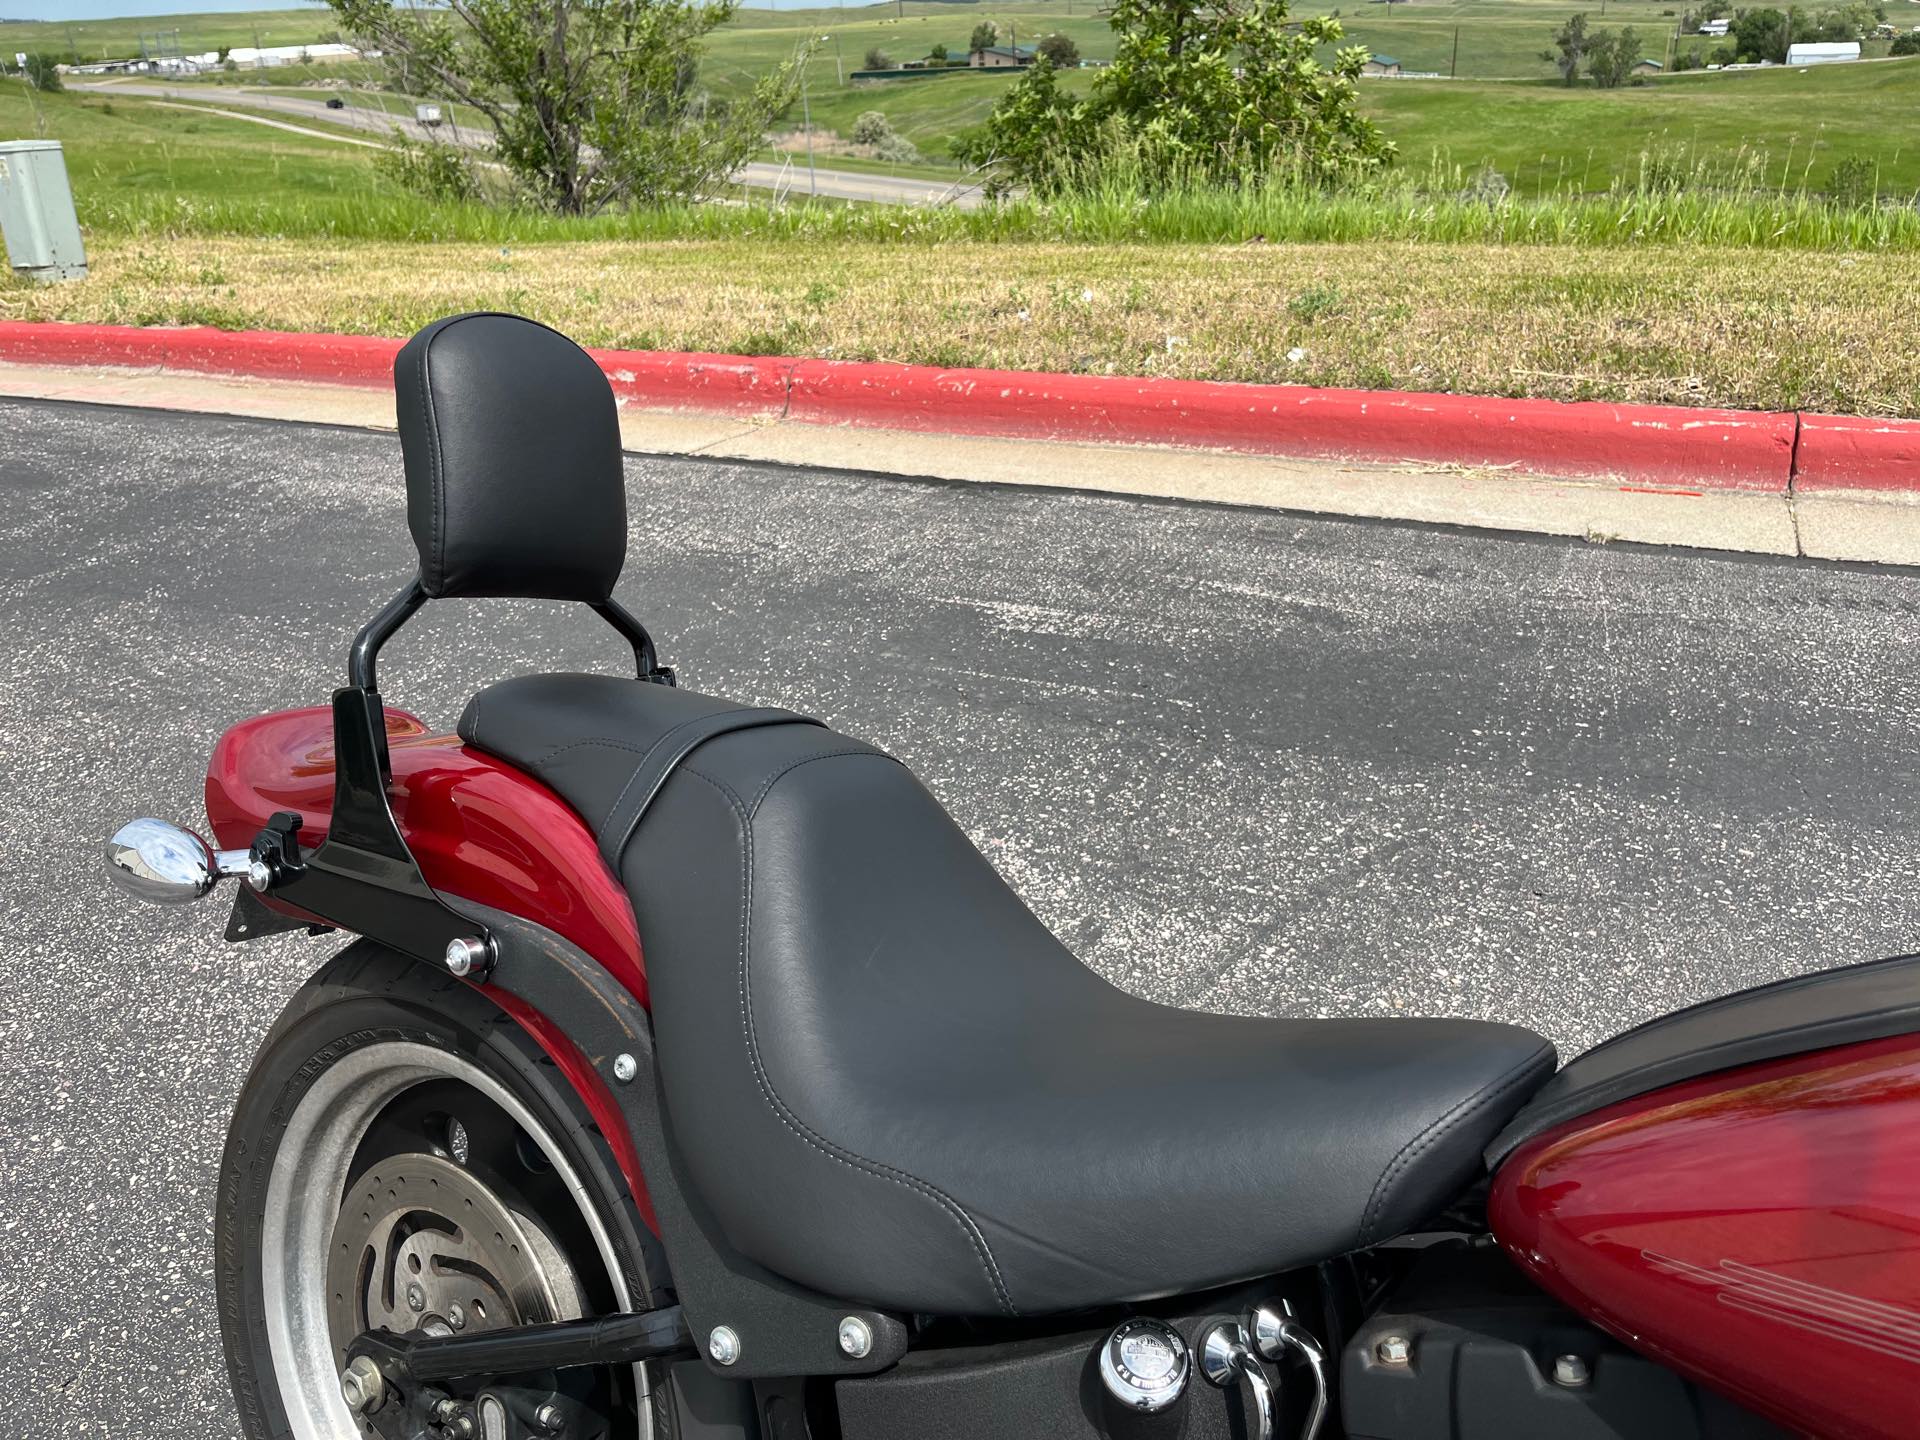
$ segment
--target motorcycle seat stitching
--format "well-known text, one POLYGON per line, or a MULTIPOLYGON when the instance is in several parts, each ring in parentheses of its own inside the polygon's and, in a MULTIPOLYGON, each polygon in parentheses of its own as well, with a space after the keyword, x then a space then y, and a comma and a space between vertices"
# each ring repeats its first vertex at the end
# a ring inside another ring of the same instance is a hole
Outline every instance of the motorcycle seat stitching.
MULTIPOLYGON (((759 1048, 751 1000, 750 973, 751 932, 750 919, 754 869, 753 816, 732 787, 687 763, 678 768, 700 779, 720 793, 740 819, 743 836, 741 930, 738 973, 743 1035, 756 1084, 772 1112, 791 1133, 835 1162, 855 1171, 889 1181, 927 1197, 947 1212, 970 1242, 1004 1314, 1018 1315, 987 1241, 970 1215, 952 1196, 921 1178, 849 1151, 813 1131, 780 1097, 763 1062, 759 1048)), ((870 749, 847 749, 811 756, 786 766, 762 787, 755 799, 755 811, 775 780, 804 764, 823 759, 860 756, 898 762, 870 749)))
POLYGON ((1442 1139, 1461 1122, 1535 1075, 1544 1061, 1551 1066, 1556 1055, 1551 1045, 1544 1045, 1523 1062, 1507 1072, 1494 1085, 1462 1100, 1431 1122, 1402 1146, 1374 1186, 1356 1238, 1356 1248, 1371 1243, 1374 1229, 1385 1208, 1392 1184, 1399 1174, 1430 1146, 1442 1139))

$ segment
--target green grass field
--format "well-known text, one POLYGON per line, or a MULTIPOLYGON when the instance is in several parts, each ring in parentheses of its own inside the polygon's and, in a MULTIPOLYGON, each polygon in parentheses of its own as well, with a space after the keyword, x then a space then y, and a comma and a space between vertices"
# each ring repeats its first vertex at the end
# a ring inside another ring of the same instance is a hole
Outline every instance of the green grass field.
POLYGON ((224 13, 183 13, 158 17, 137 17, 65 21, 0 21, 0 52, 10 60, 14 52, 46 52, 63 59, 96 60, 140 55, 143 42, 155 53, 170 53, 176 41, 184 54, 238 46, 276 46, 312 43, 339 30, 338 21, 327 8, 311 8, 224 13))
MULTIPOLYGON (((1673 75, 1610 92, 1558 86, 1541 54, 1555 25, 1582 8, 1598 24, 1633 24, 1653 56, 1665 57, 1683 0, 1609 0, 1604 8, 1561 0, 1409 0, 1395 5, 1363 4, 1345 17, 1352 39, 1400 59, 1409 70, 1459 70, 1454 81, 1375 80, 1363 83, 1363 104, 1400 148, 1402 170, 1419 177, 1492 165, 1524 196, 1596 192, 1637 173, 1647 151, 1712 168, 1740 158, 1782 188, 1822 190, 1840 163, 1858 156, 1873 166, 1884 194, 1908 196, 1920 189, 1920 59, 1787 71, 1673 75)), ((1089 60, 1111 56, 1111 36, 1094 0, 964 0, 960 3, 903 3, 775 11, 747 8, 713 37, 701 76, 719 95, 736 94, 811 37, 819 43, 807 70, 808 109, 816 127, 845 136, 861 111, 878 108, 937 171, 960 133, 980 123, 1014 78, 1008 74, 954 73, 926 79, 853 83, 846 78, 875 46, 897 61, 924 56, 936 42, 962 54, 974 24, 991 19, 1005 36, 1027 44, 1052 31, 1071 34, 1089 60)), ((140 20, 0 24, 0 49, 135 53, 141 35, 176 27, 188 52, 261 40, 288 44, 316 40, 337 25, 330 11, 320 8, 140 20)), ((403 111, 411 102, 380 93, 376 66, 354 63, 213 75, 203 83, 276 89, 350 82, 354 102, 403 111)), ((1091 71, 1068 76, 1070 87, 1091 84, 1091 71)))

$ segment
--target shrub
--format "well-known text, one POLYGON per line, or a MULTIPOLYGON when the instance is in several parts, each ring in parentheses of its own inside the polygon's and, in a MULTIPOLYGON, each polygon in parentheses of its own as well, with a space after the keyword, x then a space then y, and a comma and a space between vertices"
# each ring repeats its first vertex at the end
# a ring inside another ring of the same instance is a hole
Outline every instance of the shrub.
POLYGON ((1317 53, 1341 41, 1339 19, 1324 16, 1289 22, 1289 0, 1258 0, 1210 13, 1204 45, 1189 32, 1196 21, 1190 9, 1153 0, 1116 0, 1107 16, 1117 39, 1115 56, 1082 99, 1059 88, 1056 67, 1044 56, 1014 83, 980 128, 954 145, 962 163, 997 167, 989 189, 1002 194, 1018 183, 1049 193, 1089 183, 1106 163, 1122 160, 1153 189, 1182 183, 1261 183, 1278 175, 1309 186, 1327 186, 1374 172, 1391 161, 1395 148, 1359 110, 1356 80, 1369 52, 1362 46, 1339 47, 1326 65, 1317 53))
POLYGON ((1861 208, 1875 203, 1878 188, 1876 166, 1865 157, 1855 155, 1842 160, 1835 166, 1827 186, 1827 198, 1834 204, 1850 208, 1861 208))
POLYGON ((864 68, 871 70, 887 70, 895 67, 890 56, 878 47, 868 49, 864 57, 864 68))
POLYGON ((1889 51, 1890 56, 1904 56, 1920 54, 1920 31, 1909 31, 1896 36, 1892 42, 1889 51))
POLYGON ((41 53, 27 54, 25 71, 28 80, 38 91, 57 92, 64 88, 56 57, 41 53))
POLYGON ((913 163, 921 158, 916 148, 904 137, 895 132, 885 114, 876 110, 862 112, 855 121, 850 134, 854 144, 871 148, 877 158, 898 163, 913 163))
POLYGON ((437 202, 461 202, 479 198, 479 185, 469 155, 461 148, 446 144, 426 143, 402 143, 383 151, 375 160, 376 170, 408 193, 437 202))

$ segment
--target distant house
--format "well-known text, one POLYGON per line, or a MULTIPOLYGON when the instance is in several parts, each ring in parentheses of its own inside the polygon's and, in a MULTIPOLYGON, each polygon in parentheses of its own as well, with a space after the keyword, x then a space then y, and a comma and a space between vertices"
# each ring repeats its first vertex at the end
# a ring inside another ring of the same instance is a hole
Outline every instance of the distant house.
POLYGON ((1697 33, 1704 36, 1719 37, 1726 37, 1729 33, 1731 21, 1725 18, 1706 21, 1701 24, 1697 33))
POLYGON ((1401 63, 1394 57, 1377 53, 1370 55, 1363 64, 1361 74, 1371 76, 1396 76, 1402 73, 1401 63))
POLYGON ((1665 71, 1663 62, 1646 57, 1642 57, 1632 67, 1635 72, 1646 73, 1659 73, 1665 71))
POLYGON ((993 46, 971 52, 970 65, 975 68, 999 68, 1028 66, 1034 63, 1037 51, 1031 47, 993 46))
POLYGON ((1787 65, 1808 65, 1856 61, 1861 58, 1861 45, 1857 42, 1820 42, 1793 44, 1788 51, 1786 61, 1787 65))

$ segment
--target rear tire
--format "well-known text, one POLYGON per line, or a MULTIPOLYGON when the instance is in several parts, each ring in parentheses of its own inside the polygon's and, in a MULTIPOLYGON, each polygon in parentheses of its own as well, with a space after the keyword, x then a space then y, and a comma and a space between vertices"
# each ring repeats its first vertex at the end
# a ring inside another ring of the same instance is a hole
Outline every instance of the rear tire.
MULTIPOLYGON (((229 1370, 244 1433, 251 1440, 340 1440, 371 1433, 338 1398, 338 1353, 361 1325, 441 1324, 442 1310, 463 1330, 664 1304, 665 1263, 601 1134, 564 1077, 525 1032, 479 990, 364 939, 339 954, 303 985, 266 1037, 236 1105, 219 1177, 216 1223, 216 1293, 229 1370), (392 1196, 410 1173, 415 1191, 442 1175, 500 1218, 460 1237, 460 1244, 499 1241, 497 1257, 463 1250, 453 1265, 420 1264, 421 1245, 454 1244, 455 1222, 432 1224, 438 1212, 403 1195, 384 1231, 369 1196, 392 1196), (391 1266, 387 1297, 364 1279, 378 1264, 391 1266), (407 1265, 428 1287, 407 1283, 407 1265)), ((620 1370, 596 1377, 593 1402, 619 1440, 674 1440, 664 1377, 620 1370)))

